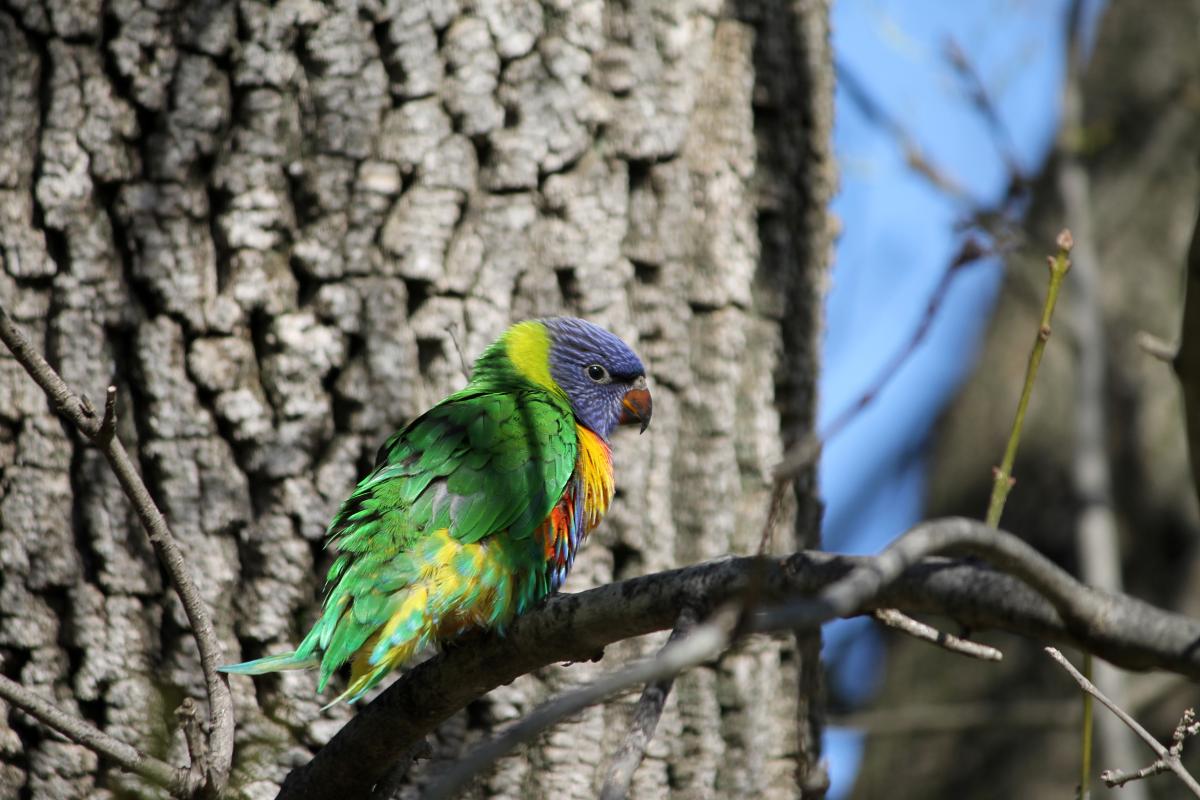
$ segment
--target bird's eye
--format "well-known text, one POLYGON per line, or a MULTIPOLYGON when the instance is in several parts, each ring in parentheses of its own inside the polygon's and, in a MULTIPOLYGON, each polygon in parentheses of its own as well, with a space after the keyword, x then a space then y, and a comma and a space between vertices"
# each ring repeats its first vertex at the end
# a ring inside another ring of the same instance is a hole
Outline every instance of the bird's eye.
POLYGON ((611 377, 606 368, 599 364, 591 364, 585 368, 586 375, 593 381, 597 383, 604 384, 611 382, 611 377))

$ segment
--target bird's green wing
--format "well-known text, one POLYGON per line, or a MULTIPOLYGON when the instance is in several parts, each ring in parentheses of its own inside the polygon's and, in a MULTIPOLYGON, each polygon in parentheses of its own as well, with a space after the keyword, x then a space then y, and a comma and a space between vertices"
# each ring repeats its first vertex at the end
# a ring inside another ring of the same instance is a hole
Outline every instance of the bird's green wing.
POLYGON ((293 655, 298 664, 321 658, 321 685, 394 616, 396 593, 415 581, 428 560, 437 557, 422 542, 433 542, 442 530, 464 544, 497 534, 516 540, 529 538, 560 499, 574 471, 578 444, 574 418, 565 402, 544 392, 494 393, 466 389, 446 399, 390 438, 380 450, 375 467, 342 506, 329 527, 329 541, 340 552, 326 579, 331 588, 322 616, 293 655))
POLYGON ((515 538, 527 538, 545 518, 561 496, 574 469, 578 445, 573 416, 564 402, 544 392, 492 393, 468 390, 452 395, 394 435, 381 447, 374 470, 345 502, 329 527, 330 541, 344 554, 379 548, 403 550, 413 539, 445 527, 458 540, 471 543, 503 530, 515 538))

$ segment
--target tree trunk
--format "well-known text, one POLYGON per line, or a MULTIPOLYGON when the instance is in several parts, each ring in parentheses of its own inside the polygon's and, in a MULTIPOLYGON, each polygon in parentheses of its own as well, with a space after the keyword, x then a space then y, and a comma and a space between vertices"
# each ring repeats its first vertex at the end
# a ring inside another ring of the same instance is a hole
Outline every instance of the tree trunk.
MULTIPOLYGON (((110 382, 119 387, 119 428, 190 560, 231 662, 295 646, 320 608, 326 523, 387 434, 465 381, 463 366, 513 319, 561 312, 589 317, 627 339, 647 362, 657 407, 650 434, 617 436, 618 499, 568 579, 568 590, 758 547, 774 464, 787 438, 812 424, 821 302, 829 245, 831 73, 825 0, 791 4, 512 1, 319 3, 7 0, 0 9, 0 300, 72 386, 98 400, 110 382)), ((52 413, 40 391, 7 355, 0 356, 0 650, 5 673, 121 739, 180 764, 184 746, 172 714, 182 697, 205 698, 195 645, 138 522, 103 459, 52 413)), ((679 679, 632 791, 636 797, 791 796, 814 779, 818 710, 814 643, 753 639, 716 663, 679 679)), ((354 712, 343 704, 322 713, 311 672, 231 681, 239 719, 233 788, 246 797, 266 797, 354 712)), ((636 694, 587 711, 496 765, 477 790, 488 797, 592 798, 626 728, 636 694)), ((0 795, 57 799, 155 791, 0 704, 0 795)), ((433 757, 397 783, 409 797, 442 762, 550 696, 661 644, 658 638, 611 647, 603 662, 550 668, 491 693, 438 731, 433 757)), ((808 474, 784 520, 804 544, 814 544, 818 508, 808 474)))

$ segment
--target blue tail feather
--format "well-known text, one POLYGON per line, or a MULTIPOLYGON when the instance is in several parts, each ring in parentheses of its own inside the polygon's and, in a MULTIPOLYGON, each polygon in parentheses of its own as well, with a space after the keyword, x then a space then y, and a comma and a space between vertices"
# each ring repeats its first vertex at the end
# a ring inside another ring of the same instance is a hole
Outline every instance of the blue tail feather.
POLYGON ((319 659, 313 655, 301 656, 294 651, 288 653, 270 656, 250 661, 219 666, 217 670, 227 673, 246 675, 260 675, 277 671, 313 668, 319 665, 319 659))

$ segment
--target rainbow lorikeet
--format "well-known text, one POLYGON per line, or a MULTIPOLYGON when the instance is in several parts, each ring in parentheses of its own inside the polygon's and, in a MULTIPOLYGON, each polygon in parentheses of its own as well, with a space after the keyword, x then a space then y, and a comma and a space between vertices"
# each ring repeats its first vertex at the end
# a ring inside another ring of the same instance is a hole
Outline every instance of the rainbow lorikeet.
POLYGON ((251 675, 286 669, 320 667, 318 692, 344 663, 353 665, 349 686, 336 700, 357 701, 391 671, 425 648, 473 627, 499 629, 561 586, 584 539, 606 511, 614 495, 614 475, 608 437, 621 423, 649 424, 652 407, 642 362, 624 342, 604 329, 580 319, 559 317, 515 323, 480 355, 467 387, 450 395, 389 438, 380 449, 375 466, 342 505, 328 528, 328 541, 339 553, 327 576, 328 591, 322 615, 294 652, 222 667, 222 671, 251 675))

